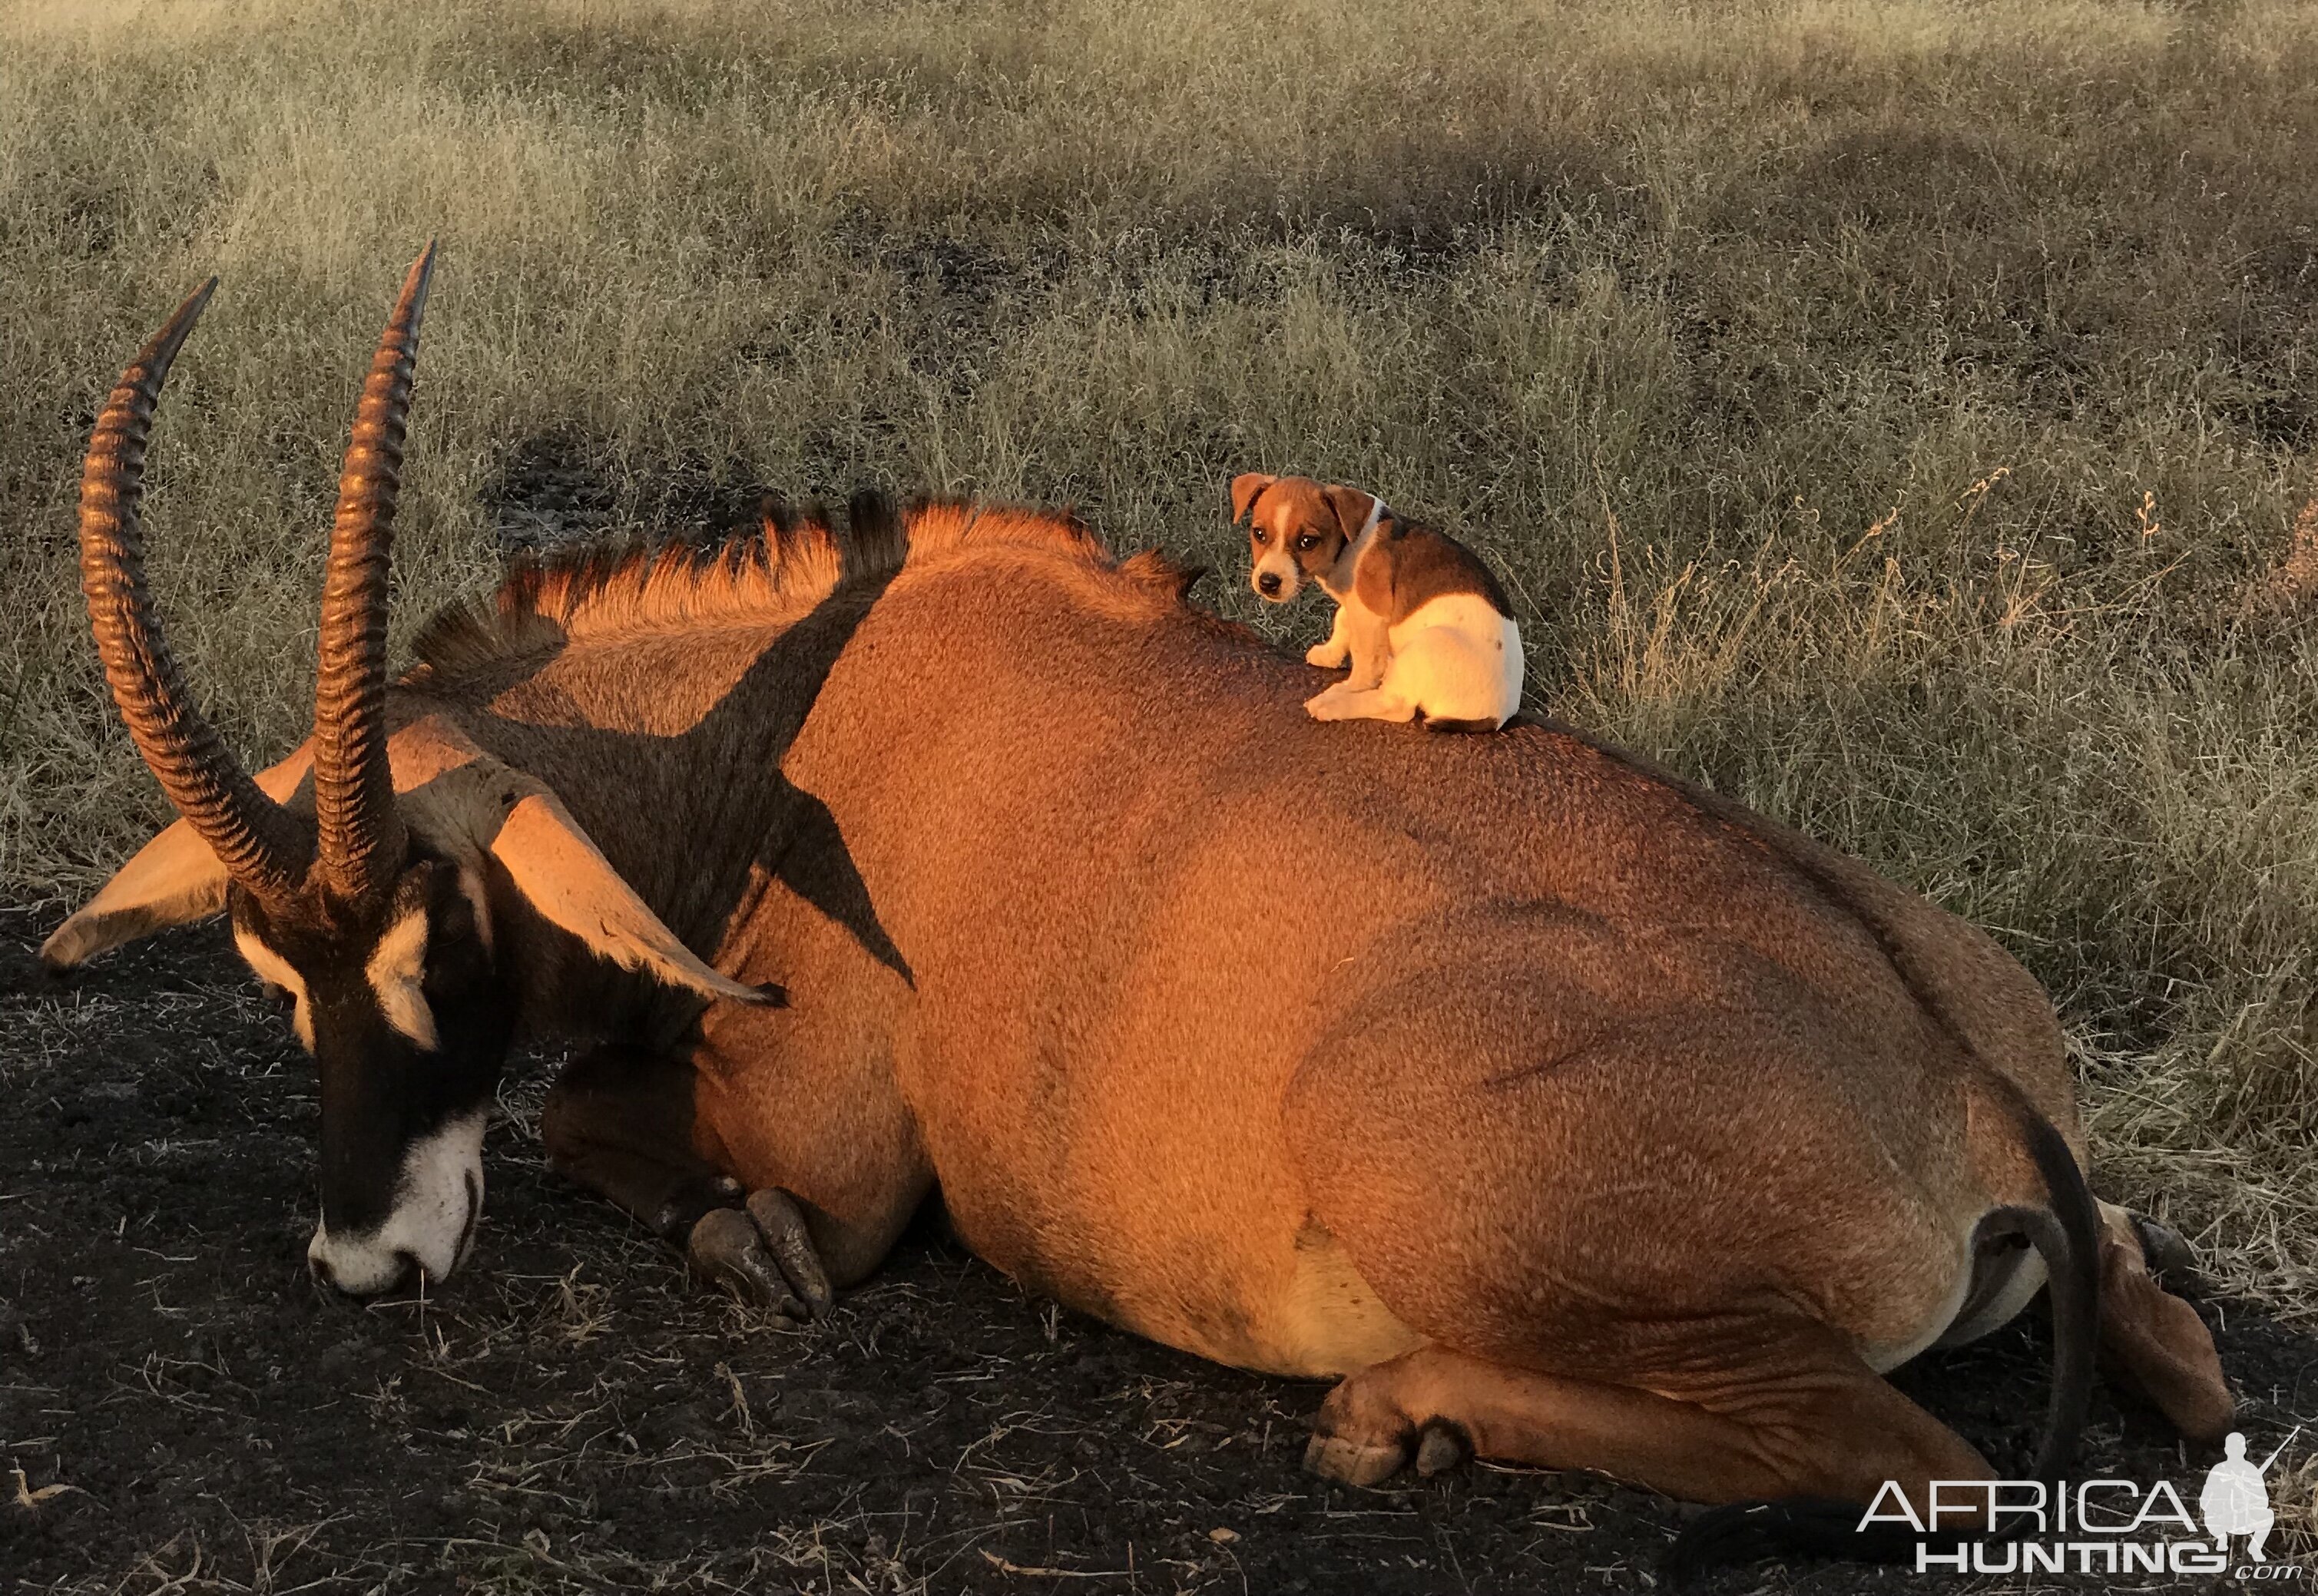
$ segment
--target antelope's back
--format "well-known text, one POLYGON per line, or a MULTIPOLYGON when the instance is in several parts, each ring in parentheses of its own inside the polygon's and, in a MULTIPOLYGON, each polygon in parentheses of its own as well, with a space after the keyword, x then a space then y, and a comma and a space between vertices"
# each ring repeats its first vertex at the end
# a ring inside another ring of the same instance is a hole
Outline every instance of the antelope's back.
POLYGON ((912 973, 923 1022, 1017 1063, 975 1070, 983 1088, 1062 1071, 1048 1091, 1084 1091, 1073 1071, 1146 1003, 1233 1017, 1228 1077, 1286 1066, 1360 979, 1388 980, 1417 939, 1454 944, 1453 922, 1476 910, 1551 909, 1639 955, 1587 975, 1609 1000, 1649 981, 1640 950, 1685 946, 1709 969, 1718 949, 1767 962, 1860 1028, 1866 1057, 1895 1012, 1915 1015, 2006 1072, 2073 1133, 2051 1010, 2035 982, 1985 937, 1851 860, 1558 726, 1518 723, 1489 736, 1432 736, 1406 726, 1315 723, 1300 705, 1326 677, 1079 551, 1002 542, 953 547, 785 622, 620 631, 572 644, 491 688, 489 703, 463 718, 504 754, 553 783, 669 923, 703 946, 746 939, 776 967, 782 917, 829 912, 764 882, 768 862, 820 853, 912 973))
POLYGON ((1294 1221, 1302 1200, 1279 1112, 1291 1076, 1346 1012, 1388 991, 1422 1004, 1425 970, 1453 972, 1462 947, 1486 949, 1512 1012, 1580 1003, 1601 1012, 1800 1008, 1818 1040, 1790 1065, 1845 1112, 1905 1141, 1938 1117, 1922 1107, 1963 1046, 1935 989, 1954 977, 1944 940, 1975 934, 1866 873, 1829 865, 1800 839, 1656 776, 1560 727, 1520 724, 1487 737, 1430 736, 1405 726, 1314 723, 1300 707, 1322 677, 1243 632, 1181 608, 1102 607, 1080 601, 1083 573, 1018 554, 903 573, 861 618, 783 762, 784 779, 827 807, 869 900, 915 980, 896 1064, 953 1214, 977 1249, 1028 1279, 1076 1272, 1167 1280, 1171 1294, 1199 1296, 1194 1265, 1092 1268, 1077 1252, 1294 1221))

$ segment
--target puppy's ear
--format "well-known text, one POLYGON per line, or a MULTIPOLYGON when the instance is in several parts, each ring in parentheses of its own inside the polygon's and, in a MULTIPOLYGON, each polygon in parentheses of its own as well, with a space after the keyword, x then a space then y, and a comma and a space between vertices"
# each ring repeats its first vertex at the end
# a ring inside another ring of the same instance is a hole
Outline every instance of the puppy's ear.
POLYGON ((1322 489, 1322 497, 1330 506, 1347 544, 1356 539, 1364 526, 1376 501, 1374 496, 1361 490, 1338 484, 1330 484, 1322 489))
POLYGON ((1231 485, 1234 525, 1248 519, 1255 502, 1262 493, 1278 480, 1276 476, 1259 472, 1249 472, 1235 476, 1231 485))

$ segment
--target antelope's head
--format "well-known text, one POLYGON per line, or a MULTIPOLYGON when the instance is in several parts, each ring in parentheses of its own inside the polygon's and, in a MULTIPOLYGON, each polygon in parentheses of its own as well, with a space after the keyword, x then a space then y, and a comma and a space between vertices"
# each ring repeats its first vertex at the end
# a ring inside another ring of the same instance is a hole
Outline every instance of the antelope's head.
POLYGON ((463 1260, 481 1214, 482 1129, 514 1025, 516 993, 494 920, 518 912, 562 927, 606 958, 706 995, 761 1003, 777 994, 727 980, 697 959, 616 874, 551 790, 434 723, 390 728, 385 648, 390 551, 411 382, 433 246, 415 262, 370 368, 345 462, 327 561, 313 734, 308 747, 253 781, 192 702, 147 595, 138 508, 146 443, 166 372, 215 287, 214 278, 187 300, 124 373, 99 417, 85 465, 80 507, 81 569, 93 625, 112 695, 143 758, 181 815, 43 945, 42 959, 59 969, 157 928, 226 910, 236 945, 255 973, 292 999, 293 1029, 320 1071, 320 1218, 308 1251, 316 1276, 354 1295, 385 1291, 416 1269, 439 1280, 463 1260))

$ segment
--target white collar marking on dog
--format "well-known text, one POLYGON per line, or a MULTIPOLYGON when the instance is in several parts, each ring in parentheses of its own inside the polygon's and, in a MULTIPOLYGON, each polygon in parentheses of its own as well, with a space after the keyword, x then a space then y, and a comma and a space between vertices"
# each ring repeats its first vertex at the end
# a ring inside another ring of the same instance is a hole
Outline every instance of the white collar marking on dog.
POLYGON ((1371 494, 1371 507, 1360 530, 1347 544, 1328 571, 1317 578, 1322 588, 1341 604, 1352 589, 1360 560, 1386 511, 1385 502, 1379 497, 1371 494))

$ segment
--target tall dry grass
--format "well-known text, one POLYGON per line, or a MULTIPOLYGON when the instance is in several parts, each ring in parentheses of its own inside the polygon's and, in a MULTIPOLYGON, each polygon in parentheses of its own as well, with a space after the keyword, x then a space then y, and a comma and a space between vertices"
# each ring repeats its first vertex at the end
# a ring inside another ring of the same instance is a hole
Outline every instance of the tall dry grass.
POLYGON ((499 545, 586 528, 714 523, 769 485, 802 496, 862 481, 1076 503, 1118 546, 1160 542, 1223 568, 1210 599, 1251 620, 1221 485, 1237 469, 1299 469, 1373 485, 1487 548, 1520 596, 1538 703, 1791 819, 1994 929, 2055 991, 2080 1044, 2107 1187, 2190 1228, 2232 1286, 2318 1317, 2318 1080, 2312 955, 2318 921, 2318 566, 2289 529, 2318 488, 2318 5, 1766 1, 1747 4, 989 4, 329 5, 15 4, 0 30, 0 891, 58 905, 88 889, 164 812, 103 700, 71 569, 75 465, 104 386, 179 294, 212 270, 225 286, 173 382, 150 475, 157 585, 205 702, 252 758, 276 753, 303 731, 313 598, 336 458, 370 338, 416 243, 442 236, 398 569, 401 625, 490 578, 499 545))

